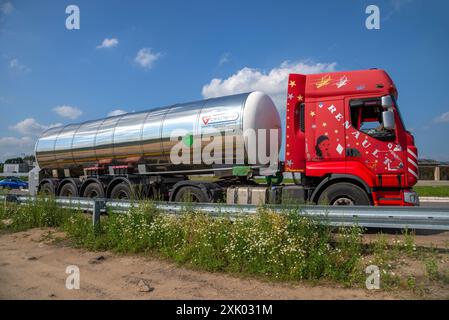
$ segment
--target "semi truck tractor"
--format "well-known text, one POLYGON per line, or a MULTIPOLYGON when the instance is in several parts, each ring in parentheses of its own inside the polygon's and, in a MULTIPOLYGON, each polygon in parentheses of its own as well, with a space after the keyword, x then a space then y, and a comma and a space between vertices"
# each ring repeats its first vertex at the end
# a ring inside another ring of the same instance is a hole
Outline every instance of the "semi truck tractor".
POLYGON ((305 75, 289 74, 285 108, 279 112, 269 95, 258 91, 174 105, 48 129, 37 141, 35 151, 38 167, 30 177, 30 191, 65 197, 77 197, 126 199, 147 198, 167 201, 224 202, 231 204, 263 204, 293 201, 303 203, 338 205, 412 206, 420 204, 418 197, 412 188, 418 180, 417 150, 412 134, 406 130, 397 101, 398 92, 390 76, 383 70, 372 69, 367 70, 305 75), (281 140, 284 140, 284 157, 279 156, 281 140), (280 113, 286 120, 282 130, 280 113))

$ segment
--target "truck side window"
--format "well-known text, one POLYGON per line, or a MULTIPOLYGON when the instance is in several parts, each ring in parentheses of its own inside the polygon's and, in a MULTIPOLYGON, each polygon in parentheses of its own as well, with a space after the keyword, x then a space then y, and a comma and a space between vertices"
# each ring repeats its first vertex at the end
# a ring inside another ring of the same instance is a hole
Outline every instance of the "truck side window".
POLYGON ((395 134, 394 130, 388 130, 384 128, 383 123, 382 115, 383 109, 380 105, 362 105, 361 106, 351 107, 351 118, 352 126, 356 129, 368 135, 380 140, 385 141, 390 141, 395 139, 395 134))

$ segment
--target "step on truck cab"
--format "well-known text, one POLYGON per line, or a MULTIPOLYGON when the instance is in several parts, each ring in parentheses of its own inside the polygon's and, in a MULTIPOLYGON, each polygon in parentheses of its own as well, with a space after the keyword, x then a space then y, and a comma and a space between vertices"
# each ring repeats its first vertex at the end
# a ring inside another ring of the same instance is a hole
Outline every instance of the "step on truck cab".
POLYGON ((293 74, 289 75, 286 105, 280 114, 285 114, 285 127, 282 132, 279 112, 270 97, 258 91, 174 105, 49 129, 37 140, 35 152, 40 169, 33 171, 32 193, 41 192, 55 196, 128 199, 133 198, 149 198, 167 201, 226 202, 230 204, 256 204, 293 202, 338 205, 418 205, 419 200, 412 188, 418 179, 417 152, 412 135, 405 129, 397 102, 398 92, 391 78, 382 70, 363 70, 309 75, 293 74), (246 132, 276 132, 262 139, 257 134, 252 142, 246 132), (282 134, 285 139, 285 155, 282 161, 278 153, 282 134), (271 157, 269 166, 258 157, 268 150, 271 157), (293 183, 282 183, 282 176, 291 176, 293 183), (267 183, 261 183, 257 176, 265 176, 267 183), (203 158, 204 154, 212 156, 214 162, 203 158))

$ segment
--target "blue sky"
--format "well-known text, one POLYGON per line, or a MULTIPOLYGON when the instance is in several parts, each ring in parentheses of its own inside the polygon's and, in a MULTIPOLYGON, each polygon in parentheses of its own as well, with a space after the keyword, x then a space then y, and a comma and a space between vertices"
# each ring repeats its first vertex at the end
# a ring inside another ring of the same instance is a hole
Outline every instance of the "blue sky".
POLYGON ((104 117, 112 111, 135 111, 213 96, 260 88, 271 95, 282 113, 288 72, 317 72, 331 70, 349 70, 375 67, 387 70, 399 88, 399 101, 406 127, 413 131, 422 157, 449 161, 449 99, 447 95, 449 80, 449 21, 447 17, 449 2, 444 0, 425 1, 417 0, 354 1, 214 1, 116 1, 82 0, 60 1, 52 0, 29 1, 0 0, 0 161, 12 156, 31 153, 37 136, 48 126, 104 117), (370 3, 380 7, 381 30, 365 29, 365 9, 370 3), (80 10, 80 30, 65 29, 66 6, 76 4, 80 10))

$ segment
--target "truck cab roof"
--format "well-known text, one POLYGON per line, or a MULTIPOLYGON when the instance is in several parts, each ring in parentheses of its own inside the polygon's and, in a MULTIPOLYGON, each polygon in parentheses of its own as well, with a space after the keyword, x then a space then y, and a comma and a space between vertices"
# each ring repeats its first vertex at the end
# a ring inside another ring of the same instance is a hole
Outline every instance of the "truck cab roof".
POLYGON ((289 82, 289 88, 296 83, 295 78, 298 77, 298 86, 302 82, 305 99, 312 98, 321 98, 331 96, 348 96, 373 94, 386 95, 391 94, 397 97, 397 90, 391 78, 384 70, 376 69, 369 70, 343 71, 307 75, 291 74, 289 82), (304 78, 306 79, 304 86, 304 78))

